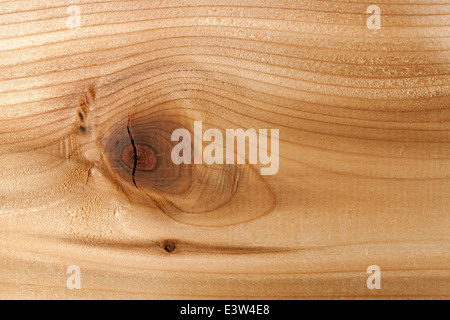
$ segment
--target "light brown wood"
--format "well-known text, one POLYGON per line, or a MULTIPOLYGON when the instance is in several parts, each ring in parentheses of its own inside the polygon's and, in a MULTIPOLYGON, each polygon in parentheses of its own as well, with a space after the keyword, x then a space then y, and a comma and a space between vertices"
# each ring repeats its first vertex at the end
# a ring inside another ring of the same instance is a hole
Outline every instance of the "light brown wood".
POLYGON ((79 1, 0 1, 0 298, 165 298, 240 298, 282 299, 341 298, 450 298, 450 0, 325 0, 305 1, 245 0, 79 1), (259 165, 174 165, 170 160, 170 133, 177 128, 192 129, 193 121, 202 121, 205 128, 280 129, 279 174, 262 177, 259 165), (68 290, 66 269, 72 265, 80 266, 82 290, 68 290), (381 30, 367 28, 367 8, 374 3, 381 8, 381 30), (381 267, 381 290, 369 290, 366 285, 368 266, 381 267), (69 28, 67 8, 75 3, 81 10, 81 28, 69 28), (142 153, 133 174, 134 151, 132 141, 142 153))

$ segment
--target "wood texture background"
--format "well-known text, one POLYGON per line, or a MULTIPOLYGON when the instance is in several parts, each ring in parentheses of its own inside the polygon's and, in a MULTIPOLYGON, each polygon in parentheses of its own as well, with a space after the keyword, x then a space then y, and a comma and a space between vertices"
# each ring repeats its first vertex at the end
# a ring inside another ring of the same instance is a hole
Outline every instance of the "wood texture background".
POLYGON ((450 216, 450 2, 446 0, 279 0, 61 1, 1 1, 0 13, 0 298, 164 298, 268 298, 272 299, 333 298, 450 298, 450 216), (195 119, 213 128, 280 129, 280 170, 276 176, 259 176, 259 166, 176 167, 170 163, 170 130, 190 126, 195 119), (121 151, 130 143, 127 127, 133 131, 135 142, 152 144, 158 152, 159 166, 151 172, 136 171, 136 186, 132 182, 131 169, 120 164, 121 151), (368 30, 366 8, 373 3, 382 9, 382 30, 368 30), (66 268, 72 264, 81 267, 82 290, 68 290, 66 268), (382 272, 382 290, 367 289, 367 266, 379 265, 382 272), (82 28, 67 28, 67 6, 80 6, 82 28))

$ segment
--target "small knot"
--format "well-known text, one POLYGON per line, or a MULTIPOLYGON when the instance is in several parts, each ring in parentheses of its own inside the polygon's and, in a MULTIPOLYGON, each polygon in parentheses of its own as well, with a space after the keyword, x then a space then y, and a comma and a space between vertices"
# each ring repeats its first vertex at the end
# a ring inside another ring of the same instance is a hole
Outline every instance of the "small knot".
POLYGON ((172 241, 168 241, 163 244, 163 248, 166 252, 171 253, 176 249, 175 245, 172 241))

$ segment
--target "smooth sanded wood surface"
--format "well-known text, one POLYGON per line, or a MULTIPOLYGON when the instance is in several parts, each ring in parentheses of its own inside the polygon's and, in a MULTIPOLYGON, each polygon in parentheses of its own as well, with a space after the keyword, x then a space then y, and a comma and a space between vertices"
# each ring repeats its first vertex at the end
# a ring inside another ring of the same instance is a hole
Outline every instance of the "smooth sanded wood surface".
POLYGON ((165 299, 256 298, 267 299, 340 298, 450 298, 450 4, 449 0, 281 0, 39 1, 1 1, 0 6, 0 298, 142 298, 165 299), (192 129, 193 121, 202 121, 205 129, 279 129, 279 173, 262 177, 259 165, 174 165, 171 161, 171 132, 178 128, 192 129), (73 264, 81 268, 81 290, 68 290, 66 269, 73 264), (369 290, 366 285, 370 264, 381 268, 381 290, 369 290), (368 6, 375 4, 381 8, 381 30, 367 28, 368 6), (70 4, 80 7, 81 27, 72 29, 67 26, 70 4), (134 163, 134 148, 144 156, 134 163))

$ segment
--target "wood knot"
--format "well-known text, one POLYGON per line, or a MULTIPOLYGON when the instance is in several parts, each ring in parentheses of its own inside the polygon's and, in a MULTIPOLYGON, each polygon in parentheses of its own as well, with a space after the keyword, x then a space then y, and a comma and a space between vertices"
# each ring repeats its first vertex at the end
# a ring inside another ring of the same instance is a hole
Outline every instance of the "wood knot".
POLYGON ((121 156, 121 161, 131 169, 137 168, 135 170, 146 171, 150 171, 154 170, 158 163, 158 159, 155 152, 151 147, 144 145, 138 144, 134 146, 130 144, 123 148, 121 156))
POLYGON ((174 242, 170 241, 168 241, 163 244, 163 249, 168 253, 173 253, 176 247, 174 242))
MULTIPOLYGON (((186 163, 175 164, 172 158, 172 152, 180 141, 172 141, 172 133, 181 128, 192 133, 194 129, 191 116, 157 113, 156 117, 148 106, 134 106, 138 115, 132 118, 132 114, 119 120, 104 136, 106 161, 114 176, 119 177, 118 182, 134 186, 131 190, 137 189, 135 201, 147 202, 151 199, 151 206, 156 206, 165 214, 177 221, 189 224, 206 226, 229 225, 251 221, 271 212, 275 205, 275 198, 271 190, 255 169, 251 165, 225 164, 208 164, 204 162, 200 164, 186 163)), ((191 158, 195 154, 194 146, 191 140, 191 158)), ((173 250, 171 245, 164 245, 165 250, 173 250)))

